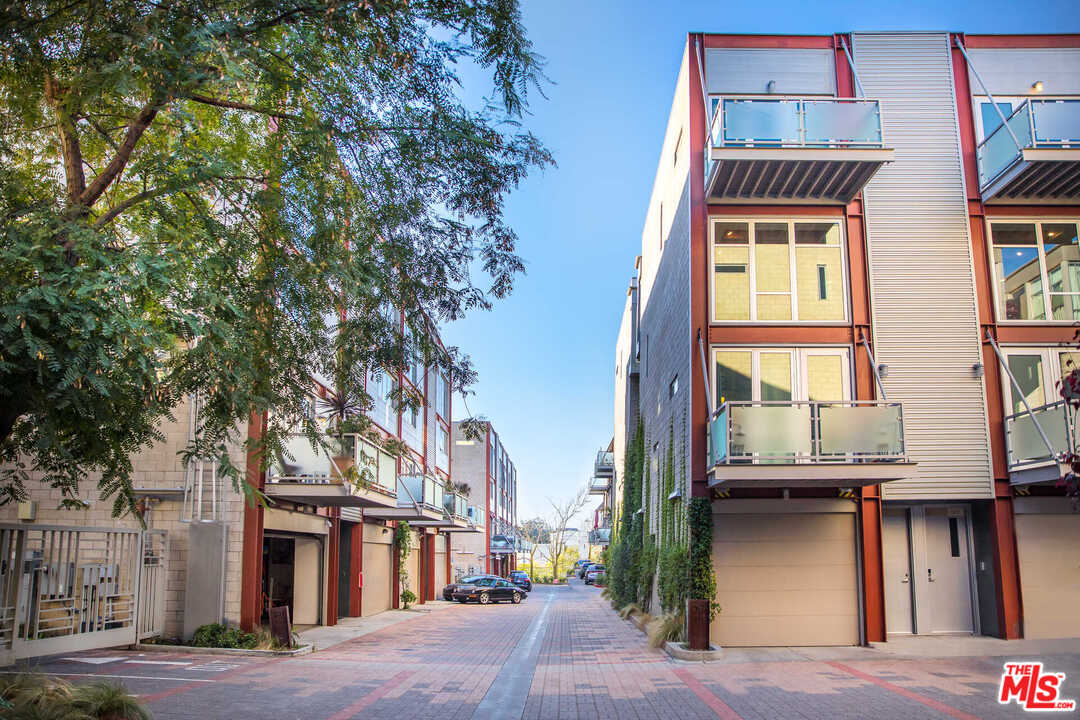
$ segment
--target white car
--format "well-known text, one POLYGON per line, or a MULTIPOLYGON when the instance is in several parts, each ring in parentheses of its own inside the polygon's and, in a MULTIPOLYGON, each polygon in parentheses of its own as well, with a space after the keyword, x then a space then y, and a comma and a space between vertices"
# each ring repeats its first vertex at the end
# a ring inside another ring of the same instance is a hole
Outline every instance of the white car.
POLYGON ((600 564, 595 564, 587 569, 584 579, 585 584, 592 584, 600 576, 605 575, 605 566, 600 564))

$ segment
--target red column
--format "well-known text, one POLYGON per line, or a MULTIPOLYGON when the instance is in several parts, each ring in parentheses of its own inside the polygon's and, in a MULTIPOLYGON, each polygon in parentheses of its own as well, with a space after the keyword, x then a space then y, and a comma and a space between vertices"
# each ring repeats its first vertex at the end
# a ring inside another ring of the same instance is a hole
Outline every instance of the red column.
MULTIPOLYGON (((262 613, 262 568, 264 515, 262 506, 250 501, 244 505, 243 528, 240 625, 245 631, 251 632, 260 624, 262 613)), ((248 442, 245 471, 245 481, 260 491, 264 489, 265 480, 262 465, 261 441, 265 420, 265 415, 252 413, 249 419, 247 436, 248 442)))
POLYGON ((995 577, 998 588, 997 604, 999 635, 1002 639, 1021 639, 1022 603, 1014 527, 1013 500, 1008 481, 997 480, 995 484, 995 495, 991 527, 993 540, 995 577))
POLYGON ((446 537, 446 551, 445 556, 446 582, 449 583, 453 582, 452 563, 452 539, 453 535, 447 532, 446 537))
MULTIPOLYGON (((392 564, 391 568, 392 576, 392 588, 391 609, 397 609, 400 607, 400 596, 401 592, 400 579, 400 567, 398 547, 395 542, 392 546, 392 564)), ((396 526, 398 521, 393 521, 390 526, 392 532, 396 526)))
POLYGON ((336 625, 338 614, 339 597, 338 586, 338 578, 340 566, 340 534, 341 524, 339 508, 328 508, 328 516, 330 523, 328 534, 328 556, 326 578, 326 590, 327 594, 325 625, 330 626, 336 625))
POLYGON ((861 525, 863 585, 865 616, 864 630, 866 642, 886 642, 882 528, 882 510, 879 486, 874 485, 861 488, 858 519, 861 525))
POLYGON ((435 600, 435 552, 438 534, 425 535, 427 541, 426 544, 424 578, 425 576, 425 600, 435 600))
POLYGON ((351 529, 350 585, 349 600, 350 598, 349 616, 358 617, 362 615, 362 582, 363 560, 363 523, 354 523, 351 529))

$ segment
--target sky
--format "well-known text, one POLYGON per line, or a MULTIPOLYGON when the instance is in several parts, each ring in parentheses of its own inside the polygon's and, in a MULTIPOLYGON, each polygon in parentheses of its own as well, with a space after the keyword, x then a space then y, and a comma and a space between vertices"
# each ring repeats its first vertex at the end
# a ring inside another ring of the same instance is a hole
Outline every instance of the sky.
MULTIPOLYGON (((970 33, 1080 33, 1080 0, 1031 2, 941 0, 894 3, 813 1, 689 2, 594 0, 522 0, 524 21, 535 50, 546 58, 546 99, 533 92, 525 125, 553 151, 558 166, 530 176, 508 200, 505 217, 519 235, 518 252, 526 262, 526 275, 518 279, 513 294, 487 313, 475 313, 443 329, 443 339, 469 354, 480 376, 465 404, 455 396, 454 418, 483 415, 493 423, 518 471, 519 521, 550 513, 549 501, 570 498, 590 477, 596 452, 612 441, 614 418, 614 348, 635 256, 641 252, 641 232, 687 32, 818 34, 864 30, 949 30, 970 33)), ((594 495, 587 506, 589 519, 600 499, 594 495)))

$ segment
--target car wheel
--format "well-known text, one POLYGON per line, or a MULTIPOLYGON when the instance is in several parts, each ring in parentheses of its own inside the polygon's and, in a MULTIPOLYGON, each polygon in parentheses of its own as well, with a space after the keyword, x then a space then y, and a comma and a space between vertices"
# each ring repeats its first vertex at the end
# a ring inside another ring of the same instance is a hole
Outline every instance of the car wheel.
POLYGON ((478 600, 480 604, 485 605, 490 603, 490 596, 488 592, 484 592, 480 594, 480 595, 478 600))
POLYGON ((519 604, 521 601, 521 597, 520 593, 515 592, 512 597, 512 602, 515 604, 519 604))

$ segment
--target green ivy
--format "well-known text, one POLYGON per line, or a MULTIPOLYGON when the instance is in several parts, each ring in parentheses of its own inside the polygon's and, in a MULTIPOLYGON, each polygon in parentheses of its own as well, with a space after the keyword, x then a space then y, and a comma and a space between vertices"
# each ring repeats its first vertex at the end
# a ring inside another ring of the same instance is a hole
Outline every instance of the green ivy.
POLYGON ((637 578, 636 599, 639 606, 647 612, 651 611, 651 603, 654 575, 656 571, 658 556, 658 550, 654 536, 646 534, 639 555, 638 553, 636 574, 637 578))
POLYGON ((637 601, 637 560, 642 541, 642 529, 641 516, 636 513, 642 505, 642 481, 644 446, 643 424, 639 419, 632 442, 628 445, 624 460, 622 498, 615 524, 617 531, 609 551, 611 561, 608 567, 609 583, 613 605, 620 608, 637 601))
POLYGON ((688 548, 675 544, 670 544, 660 550, 657 584, 661 608, 665 613, 677 613, 683 611, 688 590, 689 562, 689 553, 688 548))
POLYGON ((395 528, 394 539, 394 544, 397 553, 399 586, 400 590, 400 600, 403 609, 408 609, 411 603, 415 602, 418 597, 408 588, 408 575, 406 561, 411 549, 411 536, 408 521, 400 520, 395 528))
POLYGON ((688 508, 688 521, 690 536, 689 561, 689 598, 710 600, 710 619, 714 619, 720 608, 716 601, 716 578, 712 567, 711 550, 713 529, 711 504, 708 498, 696 497, 691 499, 688 508))

